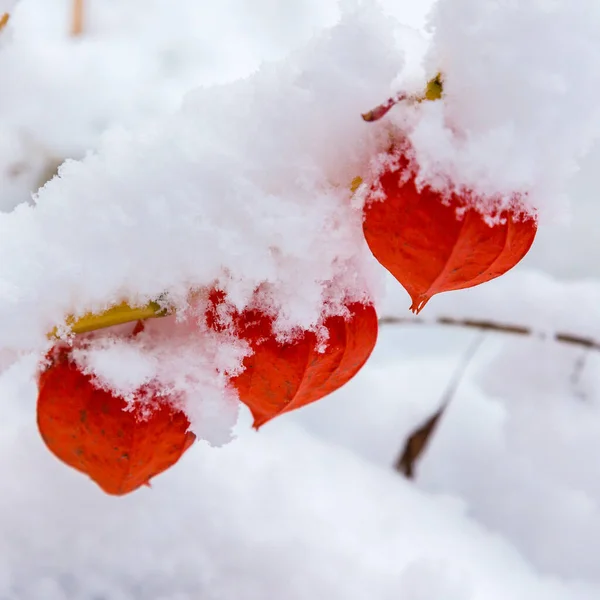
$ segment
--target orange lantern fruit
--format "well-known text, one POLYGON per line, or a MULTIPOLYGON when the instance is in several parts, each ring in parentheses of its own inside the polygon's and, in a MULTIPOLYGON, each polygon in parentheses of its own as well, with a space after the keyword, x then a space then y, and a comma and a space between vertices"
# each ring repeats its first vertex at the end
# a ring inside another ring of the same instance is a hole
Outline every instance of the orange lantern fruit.
POLYGON ((107 493, 113 495, 125 495, 149 483, 151 479, 174 465, 195 440, 195 435, 189 430, 190 424, 185 414, 174 408, 162 398, 149 397, 148 415, 142 415, 138 407, 129 408, 124 399, 96 386, 90 375, 84 374, 71 359, 66 349, 58 349, 52 353, 52 364, 40 374, 37 404, 37 421, 39 431, 45 444, 58 459, 91 478, 107 493))
MULTIPOLYGON (((349 314, 347 318, 336 316, 325 318, 323 325, 329 335, 322 345, 314 332, 306 331, 299 338, 287 343, 278 341, 272 331, 272 320, 258 310, 247 310, 235 319, 235 333, 250 344, 253 353, 244 359, 242 373, 232 379, 232 384, 237 391, 240 399, 251 410, 256 430, 275 417, 321 399, 342 386, 355 376, 368 359, 376 344, 378 329, 377 315, 374 306, 351 302, 347 307, 349 314)), ((214 325, 215 320, 212 316, 208 321, 214 325)))
POLYGON ((398 168, 386 168, 372 185, 365 205, 363 229, 366 240, 374 256, 404 287, 412 299, 411 311, 419 313, 431 297, 442 292, 473 287, 502 275, 512 268, 526 255, 533 243, 537 229, 537 220, 525 211, 519 200, 515 200, 515 209, 504 210, 493 224, 488 223, 480 212, 473 207, 468 198, 454 193, 448 198, 428 186, 418 189, 404 149, 395 149, 391 152, 398 161, 398 168))

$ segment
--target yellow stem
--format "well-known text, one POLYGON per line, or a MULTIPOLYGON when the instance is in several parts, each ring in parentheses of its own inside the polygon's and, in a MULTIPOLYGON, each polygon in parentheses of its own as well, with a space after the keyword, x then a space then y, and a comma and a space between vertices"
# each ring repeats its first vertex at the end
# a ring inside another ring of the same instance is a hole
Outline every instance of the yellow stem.
MULTIPOLYGON (((99 314, 88 313, 81 317, 77 318, 71 316, 67 318, 65 324, 73 334, 80 334, 134 321, 167 316, 172 312, 153 301, 143 307, 138 307, 134 308, 130 306, 125 302, 111 308, 99 314)), ((50 339, 59 337, 59 329, 55 327, 49 335, 50 339)))
POLYGON ((428 82, 424 96, 420 97, 418 101, 427 100, 432 101, 441 99, 443 92, 443 87, 442 76, 439 72, 435 77, 428 82))
POLYGON ((2 31, 7 24, 9 20, 10 16, 9 13, 5 13, 1 15, 0 16, 0 31, 2 31))
POLYGON ((351 192, 354 193, 360 186, 363 182, 363 181, 362 177, 358 176, 356 176, 352 181, 350 187, 351 192))

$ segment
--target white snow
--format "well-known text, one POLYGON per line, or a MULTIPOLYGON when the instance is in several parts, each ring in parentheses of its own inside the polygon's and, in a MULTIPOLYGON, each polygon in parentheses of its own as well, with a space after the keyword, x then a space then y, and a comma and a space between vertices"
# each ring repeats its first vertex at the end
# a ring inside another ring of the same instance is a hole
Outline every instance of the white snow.
MULTIPOLYGON (((457 360, 451 354, 462 349, 472 334, 445 336, 432 329, 387 329, 370 364, 346 389, 319 403, 271 423, 258 433, 247 430, 248 415, 244 413, 237 439, 219 450, 198 443, 174 469, 153 481, 153 487, 119 499, 103 495, 81 475, 64 467, 46 452, 26 414, 32 414, 33 387, 25 371, 12 373, 12 383, 30 403, 6 402, 7 412, 16 411, 9 425, 3 424, 0 473, 9 484, 0 498, 0 553, 4 556, 0 595, 21 600, 37 598, 46 587, 58 598, 104 597, 114 599, 262 598, 282 594, 289 598, 389 598, 475 600, 515 599, 592 600, 600 591, 595 565, 597 507, 593 463, 578 467, 576 455, 592 442, 593 425, 589 424, 587 441, 557 437, 556 421, 536 406, 548 399, 539 394, 528 400, 530 415, 510 408, 516 399, 479 386, 472 376, 487 364, 482 355, 463 385, 420 470, 421 482, 416 488, 388 469, 407 431, 436 404, 457 360), (566 451, 564 466, 548 460, 546 448, 553 448, 552 457, 566 451)), ((596 407, 562 395, 552 402, 571 418, 599 421, 596 407)))
POLYGON ((578 169, 578 159, 588 152, 600 135, 600 110, 597 99, 600 94, 600 5, 594 0, 583 0, 576 3, 565 0, 516 2, 512 0, 438 0, 428 22, 433 31, 432 44, 427 57, 427 67, 432 75, 441 69, 446 79, 444 104, 430 103, 421 111, 410 138, 415 148, 423 179, 427 181, 450 177, 455 186, 462 185, 486 194, 526 192, 544 221, 562 218, 565 212, 565 184, 578 169))
POLYGON ((197 2, 193 0, 85 0, 83 36, 69 38, 71 1, 19 0, 0 45, 0 474, 0 598, 10 600, 265 600, 270 598, 352 600, 595 600, 600 597, 599 554, 600 359, 594 351, 536 338, 487 333, 418 469, 417 482, 409 483, 390 468, 408 434, 436 410, 463 352, 480 333, 432 324, 438 316, 526 325, 541 334, 566 333, 600 340, 597 222, 600 13, 595 1, 438 0, 428 20, 429 3, 314 0, 197 2), (527 191, 541 214, 539 239, 521 265, 503 277, 474 289, 435 296, 421 316, 430 324, 384 325, 373 358, 351 383, 327 398, 252 431, 250 415, 225 388, 248 348, 228 334, 205 331, 197 320, 203 305, 187 305, 187 290, 221 284, 239 309, 247 305, 259 284, 261 306, 278 317, 279 334, 317 325, 322 312, 338 313, 347 298, 375 298, 381 317, 411 318, 408 295, 374 262, 362 238, 360 201, 350 199, 348 184, 386 144, 389 126, 410 124, 423 176, 448 175, 483 192, 527 191), (130 397, 140 385, 157 380, 166 393, 183 394, 199 441, 173 469, 124 499, 105 496, 89 479, 59 463, 45 448, 35 428, 35 373, 50 329, 69 314, 101 309, 125 298, 140 304, 167 291, 187 318, 153 320, 133 339, 128 325, 82 338, 74 358, 101 383, 130 397), (379 125, 363 123, 359 115, 403 88, 414 93, 440 67, 446 74, 446 100, 410 109, 395 107, 379 125), (67 157, 57 177, 31 196, 67 157))
POLYGON ((19 0, 0 0, 0 15, 7 14, 11 15, 9 14, 12 12, 18 1, 19 0))
POLYGON ((360 112, 377 101, 402 64, 402 53, 394 51, 393 22, 370 9, 353 13, 284 63, 265 64, 257 74, 231 84, 203 88, 187 93, 181 111, 158 120, 134 135, 116 128, 102 138, 98 151, 79 162, 67 161, 37 195, 34 206, 22 204, 10 213, 0 215, 0 254, 8 258, 0 264, 0 345, 18 350, 36 350, 45 344, 45 334, 68 315, 100 310, 124 299, 140 305, 168 291, 172 304, 185 309, 188 290, 221 286, 240 310, 257 298, 263 308, 277 317, 276 326, 283 332, 316 326, 324 310, 333 314, 341 312, 346 301, 369 299, 377 287, 373 261, 362 235, 360 206, 351 202, 350 182, 365 166, 384 133, 361 122, 360 112))

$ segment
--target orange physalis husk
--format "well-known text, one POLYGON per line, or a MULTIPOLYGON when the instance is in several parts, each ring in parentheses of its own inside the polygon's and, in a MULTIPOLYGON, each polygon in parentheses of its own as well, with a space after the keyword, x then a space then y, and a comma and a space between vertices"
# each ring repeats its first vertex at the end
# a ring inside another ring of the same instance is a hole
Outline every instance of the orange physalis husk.
POLYGON ((237 321, 237 335, 249 342, 254 353, 244 359, 244 371, 232 381, 241 401, 249 407, 254 418, 254 426, 256 430, 275 417, 321 399, 341 387, 357 374, 369 357, 376 344, 378 329, 377 315, 373 306, 354 302, 347 306, 349 317, 335 316, 326 318, 323 325, 329 335, 322 349, 317 334, 308 331, 289 343, 282 343, 273 335, 271 319, 257 311, 245 311, 237 321))
POLYGON ((406 289, 412 300, 411 310, 417 314, 434 294, 472 287, 501 276, 517 264, 529 251, 537 232, 537 219, 524 211, 522 199, 516 198, 512 209, 502 211, 492 226, 469 202, 474 200, 454 193, 448 198, 430 187, 417 188, 405 150, 396 149, 392 152, 398 160, 398 168, 386 168, 371 187, 371 194, 384 197, 368 197, 364 213, 363 231, 367 242, 374 256, 406 289))
POLYGON ((77 470, 88 475, 105 492, 112 495, 125 495, 149 483, 151 479, 174 465, 194 442, 196 436, 189 430, 190 424, 185 414, 161 399, 150 396, 149 414, 142 415, 136 406, 129 410, 125 400, 95 385, 90 375, 84 374, 70 358, 67 351, 58 349, 50 366, 40 374, 37 407, 37 420, 39 431, 46 445, 57 458, 77 470))

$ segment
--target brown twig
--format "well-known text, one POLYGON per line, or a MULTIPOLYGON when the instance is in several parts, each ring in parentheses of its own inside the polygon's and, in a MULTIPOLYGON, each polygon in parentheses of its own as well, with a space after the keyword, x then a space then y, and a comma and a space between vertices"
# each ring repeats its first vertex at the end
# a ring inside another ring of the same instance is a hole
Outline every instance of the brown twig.
MULTIPOLYGON (((587 354, 590 350, 600 350, 600 341, 568 333, 558 332, 549 335, 536 331, 532 328, 525 326, 501 323, 486 320, 464 319, 458 319, 450 317, 437 317, 434 321, 429 321, 416 317, 385 317, 380 319, 380 325, 425 324, 432 324, 477 329, 483 332, 493 332, 523 336, 534 336, 547 339, 551 339, 556 342, 584 348, 587 354)), ((409 436, 395 464, 395 469, 410 479, 414 478, 416 464, 422 456, 446 409, 451 401, 478 346, 478 343, 473 349, 468 351, 445 392, 440 408, 422 425, 409 436)), ((577 366, 574 378, 574 383, 578 381, 585 359, 582 364, 577 366)))
POLYGON ((384 317, 379 320, 380 325, 422 324, 427 325, 441 325, 477 329, 485 331, 525 336, 538 337, 542 339, 550 339, 556 342, 596 350, 600 350, 600 342, 591 338, 563 332, 545 333, 526 326, 500 323, 486 320, 466 319, 458 319, 450 317, 437 317, 436 319, 429 321, 416 317, 384 317))
POLYGON ((369 122, 377 121, 384 117, 391 109, 395 105, 404 101, 420 103, 425 100, 433 101, 441 99, 443 91, 442 73, 438 73, 435 77, 428 82, 425 92, 421 95, 413 96, 400 92, 375 108, 361 115, 364 121, 369 122))
POLYGON ((483 333, 469 346, 446 389, 439 409, 421 426, 409 436, 395 464, 395 469, 410 479, 414 479, 416 464, 423 454, 441 418, 455 395, 467 369, 484 339, 486 333, 483 333))
POLYGON ((84 0, 73 0, 72 20, 71 27, 71 35, 74 37, 80 36, 83 32, 84 8, 84 0))
MULTIPOLYGON (((502 323, 487 320, 467 319, 460 319, 442 316, 430 321, 417 317, 384 317, 379 320, 380 325, 399 325, 412 324, 437 325, 459 327, 479 330, 483 332, 494 332, 512 335, 536 337, 585 349, 584 354, 578 362, 571 382, 577 384, 582 371, 585 365, 585 359, 590 350, 600 351, 600 342, 592 338, 564 332, 544 333, 527 326, 502 323)), ((480 339, 476 345, 468 351, 445 392, 440 408, 421 426, 409 436, 395 464, 396 469, 410 479, 414 478, 416 464, 421 457, 438 425, 440 420, 456 392, 465 372, 477 349, 480 339)))

